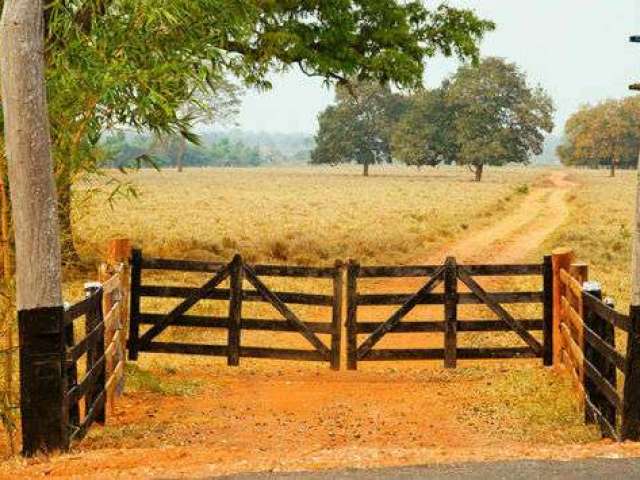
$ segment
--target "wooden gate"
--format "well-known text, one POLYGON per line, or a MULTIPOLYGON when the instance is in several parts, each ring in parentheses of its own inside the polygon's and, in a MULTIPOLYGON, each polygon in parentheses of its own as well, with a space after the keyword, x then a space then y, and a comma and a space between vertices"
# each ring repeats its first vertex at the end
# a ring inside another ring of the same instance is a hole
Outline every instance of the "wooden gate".
POLYGON ((477 359, 543 357, 545 366, 552 363, 552 322, 553 310, 551 257, 545 257, 543 263, 514 265, 458 265, 455 258, 448 258, 443 266, 361 267, 351 260, 347 267, 347 363, 349 369, 356 369, 358 361, 407 360, 424 360, 443 359, 445 367, 454 368, 458 359, 477 359), (491 331, 514 331, 520 338, 525 346, 502 348, 458 348, 458 332, 487 332, 491 331), (427 280, 416 292, 411 294, 363 293, 359 292, 358 279, 367 278, 404 278, 423 277, 427 280), (444 333, 443 348, 394 349, 375 347, 387 334, 414 333, 444 333), (517 276, 539 276, 542 281, 542 289, 538 291, 489 292, 479 284, 475 277, 482 276, 512 277, 517 276), (458 305, 484 304, 498 317, 493 320, 458 319, 458 305), (362 321, 359 317, 359 307, 388 306, 401 305, 384 322, 362 321), (541 319, 516 319, 503 305, 520 303, 542 304, 541 319), (408 314, 419 305, 443 305, 443 319, 405 321, 408 314), (542 341, 533 336, 531 331, 542 331, 542 341), (364 334, 368 335, 361 343, 357 337, 364 334), (442 285, 442 291, 435 291, 442 285))
POLYGON ((338 261, 334 267, 296 267, 269 265, 249 265, 238 255, 228 264, 209 262, 144 258, 141 251, 135 249, 132 256, 131 313, 129 348, 129 357, 133 360, 137 359, 139 352, 147 352, 227 356, 228 365, 237 366, 241 357, 286 359, 329 362, 332 369, 340 369, 340 360, 342 289, 342 264, 338 261), (266 331, 277 332, 294 332, 301 336, 311 348, 307 349, 246 346, 241 340, 243 331, 266 331), (210 344, 161 341, 157 338, 169 327, 182 327, 224 329, 227 333, 226 344, 210 344), (173 286, 142 284, 142 271, 161 270, 177 272, 203 272, 213 274, 201 287, 173 286), (276 291, 268 287, 263 280, 264 277, 291 277, 317 279, 324 279, 332 282, 332 294, 323 294, 276 291), (189 310, 204 300, 219 300, 228 302, 228 314, 224 316, 201 315, 189 314, 189 310), (243 313, 243 304, 248 302, 262 302, 271 305, 281 318, 277 319, 247 318, 243 313), (143 298, 169 299, 174 298, 183 299, 167 313, 143 312, 141 308, 143 298), (330 316, 324 321, 305 321, 289 305, 308 305, 330 309, 330 316), (320 339, 320 335, 330 336, 328 343, 320 339), (141 325, 151 325, 146 331, 141 332, 141 325), (228 279, 228 288, 220 286, 228 279))

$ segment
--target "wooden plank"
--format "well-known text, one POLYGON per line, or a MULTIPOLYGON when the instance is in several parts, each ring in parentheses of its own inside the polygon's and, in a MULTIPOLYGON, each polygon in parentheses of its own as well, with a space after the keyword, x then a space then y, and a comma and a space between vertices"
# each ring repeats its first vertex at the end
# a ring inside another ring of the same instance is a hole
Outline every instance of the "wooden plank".
POLYGON ((561 299, 564 295, 565 288, 560 278, 560 270, 569 268, 574 259, 574 254, 572 250, 568 249, 555 249, 552 254, 553 286, 553 318, 552 327, 554 341, 553 342, 553 365, 561 365, 561 352, 562 348, 561 335, 559 326, 561 322, 562 310, 561 299))
POLYGON ((121 284, 121 276, 122 266, 120 266, 118 271, 114 273, 107 279, 101 282, 102 283, 103 295, 108 295, 115 291, 120 290, 121 284))
POLYGON ((139 335, 140 303, 140 296, 139 292, 141 283, 141 272, 142 252, 137 249, 132 250, 131 267, 131 289, 129 315, 129 339, 128 344, 129 356, 129 360, 134 361, 138 359, 139 335))
MULTIPOLYGON (((513 331, 507 323, 502 320, 458 320, 458 332, 482 332, 487 331, 502 332, 513 331)), ((543 320, 535 319, 516 319, 527 331, 543 331, 543 320)))
POLYGON ((109 396, 109 392, 113 392, 117 384, 124 373, 124 367, 125 363, 123 359, 114 367, 113 371, 108 379, 106 384, 107 396, 109 396))
POLYGON ((623 374, 626 366, 626 358, 610 345, 595 332, 586 325, 584 325, 583 331, 585 340, 604 357, 615 365, 623 374))
POLYGON ((92 331, 81 340, 76 343, 73 347, 67 349, 66 357, 67 361, 75 363, 79 358, 87 352, 89 345, 94 344, 97 340, 101 338, 104 332, 104 323, 99 323, 101 324, 96 325, 92 331))
POLYGON ((301 335, 317 350, 324 355, 328 356, 330 352, 326 346, 287 306, 279 297, 267 288, 248 265, 244 264, 243 269, 247 279, 265 299, 269 301, 282 316, 293 325, 297 327, 301 335))
POLYGON ((66 395, 67 403, 72 404, 77 403, 80 399, 88 393, 90 389, 96 385, 99 376, 104 369, 105 361, 106 360, 103 355, 92 367, 88 372, 86 372, 82 380, 75 386, 68 391, 66 395))
POLYGON ((64 316, 65 321, 65 325, 69 325, 73 323, 73 321, 82 316, 87 314, 90 310, 95 308, 96 300, 95 296, 89 296, 65 309, 64 316))
POLYGON ((434 275, 441 266, 439 265, 426 265, 422 266, 359 266, 358 278, 378 278, 411 277, 430 277, 434 275))
POLYGON ((614 326, 623 330, 629 333, 631 324, 628 316, 618 312, 614 309, 608 306, 603 302, 592 295, 587 293, 583 296, 583 300, 585 307, 590 309, 600 318, 608 322, 614 326))
POLYGON ((220 262, 202 261, 171 259, 166 259, 143 257, 140 267, 144 269, 155 270, 182 271, 193 272, 215 273, 221 270, 226 264, 220 262))
MULTIPOLYGON (((150 285, 144 285, 140 287, 139 292, 142 297, 187 298, 200 290, 196 287, 172 286, 150 285)), ((319 306, 332 306, 334 298, 330 295, 290 292, 273 292, 284 302, 290 304, 312 305, 319 306)), ((202 299, 213 300, 228 300, 230 296, 230 289, 216 288, 209 291, 202 299)), ((255 290, 243 290, 243 302, 268 302, 255 290)))
POLYGON ((442 265, 434 274, 423 287, 422 287, 413 295, 360 345, 357 350, 357 355, 358 359, 363 358, 381 339, 386 333, 392 330, 394 326, 398 323, 421 301, 423 296, 429 293, 443 281, 443 275, 446 268, 442 265))
POLYGON ((457 313, 458 295, 457 284, 458 282, 456 261, 454 257, 448 257, 445 262, 444 281, 445 298, 444 313, 444 347, 445 351, 444 358, 444 368, 455 368, 457 363, 457 331, 458 324, 457 313))
POLYGON ((521 325, 515 320, 511 314, 504 309, 501 305, 488 295, 476 281, 468 274, 464 268, 458 267, 458 275, 462 282, 496 314, 510 326, 529 346, 537 356, 542 355, 542 347, 538 341, 521 325))
POLYGON ((164 342, 154 341, 139 350, 152 353, 189 354, 187 355, 194 355, 217 356, 226 357, 227 355, 227 345, 221 345, 191 344, 176 342, 164 342))
POLYGON ((573 277, 565 268, 561 269, 559 274, 561 280, 564 284, 572 293, 576 298, 580 298, 582 295, 582 285, 579 280, 573 277))
POLYGON ((230 265, 230 293, 228 323, 227 344, 227 364, 230 366, 238 366, 240 355, 241 327, 242 305, 242 292, 244 275, 243 274, 243 262, 240 256, 236 254, 230 265))
MULTIPOLYGON (((374 349, 366 353, 368 354, 359 361, 383 361, 406 360, 438 360, 443 359, 445 353, 444 349, 374 349)), ((515 348, 459 348, 457 352, 458 359, 497 359, 520 358, 537 358, 537 355, 527 347, 517 347, 515 348)))
POLYGON ((600 427, 601 432, 603 437, 612 439, 618 442, 622 442, 622 438, 615 427, 611 423, 609 419, 605 416, 589 398, 585 396, 585 401, 586 405, 592 413, 600 427))
POLYGON ((583 334, 584 324, 582 316, 578 313, 565 297, 562 297, 563 320, 565 319, 572 325, 573 331, 577 334, 572 336, 578 344, 582 347, 583 342, 582 341, 583 334))
POLYGON ((331 368, 336 371, 340 370, 341 344, 341 336, 342 330, 341 326, 343 298, 343 265, 341 261, 336 261, 334 266, 333 285, 332 329, 331 346, 331 368))
POLYGON ((346 293, 347 317, 346 321, 347 351, 347 368, 350 370, 357 370, 357 345, 358 321, 357 317, 358 303, 358 293, 357 284, 360 268, 357 262, 350 260, 347 265, 346 293))
MULTIPOLYGON (((542 291, 532 291, 530 292, 487 292, 488 298, 495 302, 505 304, 542 303, 544 299, 544 295, 542 291)), ((358 294, 358 305, 367 306, 400 305, 412 298, 413 294, 407 293, 399 294, 358 294)), ((443 305, 445 301, 444 293, 429 293, 421 299, 418 305, 443 305)), ((481 304, 485 303, 473 293, 463 292, 458 294, 458 305, 473 305, 481 304)))
POLYGON ((251 358, 265 358, 286 360, 307 361, 330 361, 330 356, 322 353, 316 350, 305 350, 291 349, 273 348, 251 347, 242 346, 240 353, 242 357, 251 358))
POLYGON ((197 289, 178 305, 163 319, 154 325, 141 336, 139 342, 141 347, 146 346, 172 322, 177 317, 184 314, 199 301, 207 297, 205 296, 219 284, 226 279, 229 273, 229 267, 227 265, 218 272, 199 289, 197 289))
POLYGON ((466 264, 462 266, 473 276, 525 276, 542 275, 543 271, 543 264, 517 264, 495 265, 470 265, 466 264))
POLYGON ((599 390, 617 410, 622 408, 622 402, 616 390, 598 371, 589 361, 585 359, 584 364, 584 373, 592 380, 599 390))
MULTIPOLYGON (((192 315, 183 315, 174 320, 170 326, 175 327, 213 328, 228 329, 228 317, 216 317, 192 315)), ((242 330, 270 331, 279 332, 298 332, 297 328, 293 326, 284 319, 265 319, 243 318, 241 324, 242 330)), ((304 321, 305 325, 315 333, 326 334, 330 334, 334 331, 331 323, 327 322, 316 322, 304 321)), ((155 324, 167 315, 161 314, 152 314, 146 313, 140 315, 140 324, 155 324)))
MULTIPOLYGON (((387 332, 388 334, 401 333, 411 333, 426 332, 428 333, 445 332, 445 321, 404 321, 396 324, 393 329, 387 332)), ((384 322, 378 321, 367 322, 365 321, 358 321, 357 326, 357 333, 371 333, 373 332, 384 324, 384 322)))
POLYGON ((321 278, 332 279, 335 274, 336 267, 318 267, 296 266, 272 265, 252 265, 251 267, 258 276, 277 277, 298 277, 303 278, 307 277, 314 278, 321 278))
POLYGON ((121 308, 119 303, 114 303, 110 309, 104 316, 103 322, 105 327, 105 332, 112 332, 119 328, 120 324, 120 314, 121 308))
POLYGON ((94 422, 99 420, 101 413, 104 409, 106 401, 106 390, 103 389, 96 397, 91 405, 87 410, 84 420, 80 425, 70 436, 70 442, 79 441, 85 437, 89 429, 94 422))
POLYGON ((572 367, 576 369, 579 373, 579 378, 582 379, 583 377, 583 371, 584 355, 581 349, 578 345, 573 338, 569 329, 565 324, 560 324, 561 335, 563 336, 564 342, 567 348, 567 353, 571 362, 572 367))

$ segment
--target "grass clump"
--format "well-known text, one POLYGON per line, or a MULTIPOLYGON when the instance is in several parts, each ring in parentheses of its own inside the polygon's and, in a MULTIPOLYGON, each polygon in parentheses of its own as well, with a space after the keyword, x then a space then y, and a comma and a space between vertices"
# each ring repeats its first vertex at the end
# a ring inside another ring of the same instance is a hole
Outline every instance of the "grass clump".
POLYGON ((167 378, 176 374, 176 370, 171 367, 164 368, 161 376, 149 370, 142 369, 137 364, 127 363, 125 368, 126 388, 127 392, 143 392, 152 393, 170 396, 190 396, 198 394, 201 389, 201 383, 193 380, 189 380, 182 378, 167 378))

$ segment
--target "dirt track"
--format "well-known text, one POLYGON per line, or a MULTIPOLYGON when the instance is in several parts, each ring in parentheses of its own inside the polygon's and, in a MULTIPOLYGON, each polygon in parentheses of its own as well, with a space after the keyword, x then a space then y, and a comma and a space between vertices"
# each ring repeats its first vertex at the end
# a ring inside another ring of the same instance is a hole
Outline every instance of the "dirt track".
MULTIPOLYGON (((357 372, 332 372, 323 367, 302 367, 272 363, 266 368, 246 361, 239 370, 213 367, 201 362, 179 373, 202 384, 202 391, 195 395, 175 397, 149 394, 127 394, 118 406, 113 426, 104 433, 96 432, 81 445, 79 452, 25 466, 11 464, 0 467, 0 478, 16 478, 14 475, 91 478, 181 478, 197 478, 243 471, 288 470, 399 465, 474 460, 521 458, 560 458, 618 454, 640 455, 640 448, 634 445, 621 447, 605 443, 558 448, 512 442, 507 444, 495 433, 491 418, 473 419, 468 414, 474 407, 476 386, 505 371, 497 364, 484 367, 481 372, 472 369, 444 372, 439 363, 399 369, 392 364, 364 368, 357 372)), ((456 255, 460 261, 514 262, 526 259, 552 231, 564 222, 568 214, 565 198, 572 185, 562 171, 551 174, 545 183, 532 189, 518 208, 484 230, 469 233, 468 238, 421 261, 438 262, 447 255, 456 255)))

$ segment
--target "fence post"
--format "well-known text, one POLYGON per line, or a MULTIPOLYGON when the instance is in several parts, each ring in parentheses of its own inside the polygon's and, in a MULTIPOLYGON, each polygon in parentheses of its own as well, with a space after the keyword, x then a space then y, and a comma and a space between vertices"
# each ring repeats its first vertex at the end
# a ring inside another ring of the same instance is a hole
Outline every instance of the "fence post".
POLYGON ((346 320, 347 338, 347 368, 350 370, 357 370, 357 279, 359 271, 359 264, 353 260, 349 260, 347 266, 347 316, 346 320))
POLYGON ((331 351, 331 368, 336 371, 340 369, 341 343, 341 323, 342 315, 343 293, 343 282, 344 266, 342 261, 337 260, 334 266, 335 270, 333 278, 333 297, 332 320, 331 351))
MULTIPOLYGON (((591 403, 605 415, 606 399, 604 399, 597 387, 588 375, 584 375, 583 381, 584 393, 587 401, 584 402, 585 410, 585 422, 589 424, 594 423, 595 419, 595 415, 589 405, 591 403)), ((584 325, 595 333, 600 335, 601 326, 602 320, 599 319, 590 308, 586 307, 587 303, 582 300, 583 308, 582 316, 584 325)), ((599 373, 603 373, 603 363, 602 358, 589 342, 584 342, 583 350, 584 354, 583 363, 589 362, 597 369, 599 373)), ((584 286, 583 293, 583 297, 589 294, 599 300, 603 299, 600 286, 596 282, 592 282, 584 286)), ((586 371, 586 366, 583 365, 582 371, 586 371)))
POLYGON ((553 366, 553 347, 554 343, 553 330, 554 301, 553 292, 553 276, 552 255, 545 255, 543 262, 543 293, 544 297, 543 304, 543 366, 553 366))
POLYGON ((40 451, 48 452, 67 449, 69 442, 67 426, 68 418, 68 407, 65 397, 67 391, 64 370, 65 366, 64 311, 63 306, 57 306, 18 311, 18 320, 20 347, 19 352, 20 370, 21 416, 23 455, 31 456, 40 451))
POLYGON ((458 300, 457 285, 458 281, 457 274, 457 265, 455 257, 447 257, 445 264, 446 267, 444 275, 445 324, 444 343, 444 368, 456 368, 457 362, 457 308, 458 300))
POLYGON ((228 335, 227 356, 227 364, 230 366, 238 366, 240 357, 240 347, 243 283, 243 261, 240 255, 236 253, 230 265, 230 291, 228 335))
POLYGON ((139 334, 140 297, 139 292, 141 284, 142 251, 138 249, 133 249, 131 259, 131 280, 129 322, 129 338, 128 342, 129 354, 129 360, 134 361, 138 360, 139 334))
MULTIPOLYGON (((71 362, 65 366, 65 388, 67 392, 77 384, 78 377, 77 366, 77 362, 71 362)), ((64 332, 65 348, 72 348, 75 344, 75 340, 74 323, 70 322, 69 324, 64 326, 64 332)), ((80 424, 80 412, 78 403, 76 402, 72 405, 68 406, 68 422, 70 425, 77 426, 80 424)), ((65 303, 65 311, 69 305, 65 303)))
POLYGON ((640 306, 632 305, 630 309, 630 329, 628 337, 627 347, 624 392, 623 401, 622 424, 622 431, 621 435, 623 440, 640 441, 640 306))
POLYGON ((561 364, 561 353, 563 344, 560 329, 560 325, 562 317, 562 312, 561 299, 563 295, 563 290, 562 283, 560 279, 560 272, 563 268, 568 272, 575 255, 571 249, 555 249, 552 253, 553 285, 553 311, 552 334, 553 338, 552 342, 553 346, 553 365, 558 366, 561 364))
MULTIPOLYGON (((102 365, 99 369, 95 384, 87 393, 85 397, 85 412, 88 412, 102 392, 104 392, 106 387, 106 358, 104 358, 105 346, 105 333, 103 328, 102 335, 88 345, 87 356, 87 372, 93 368, 102 360, 102 365)), ((85 336, 88 336, 104 320, 103 313, 103 292, 101 284, 96 282, 93 282, 85 284, 85 296, 96 298, 93 307, 86 315, 85 330, 85 336)), ((97 410, 94 418, 97 423, 105 424, 106 420, 106 397, 97 410)))

